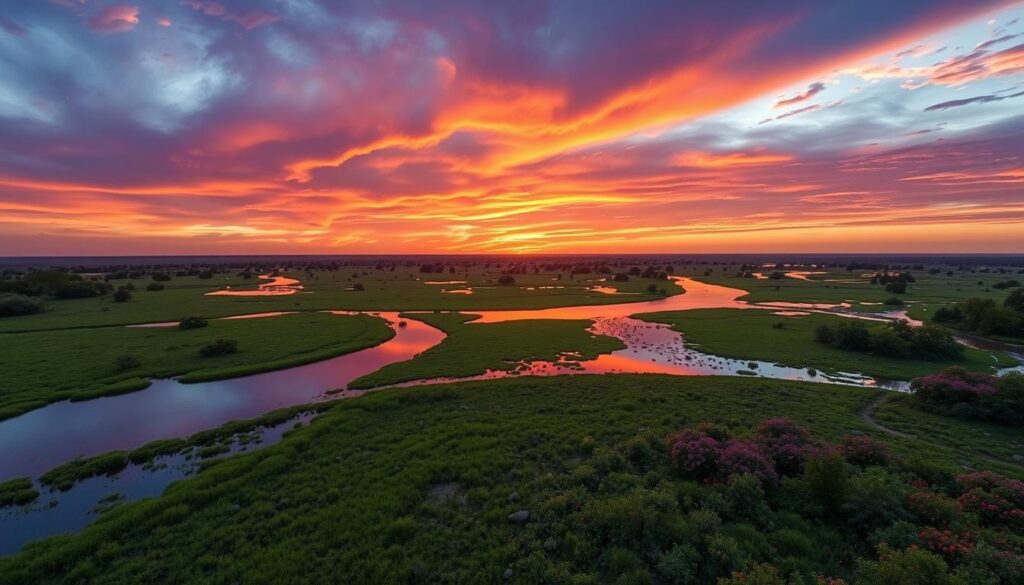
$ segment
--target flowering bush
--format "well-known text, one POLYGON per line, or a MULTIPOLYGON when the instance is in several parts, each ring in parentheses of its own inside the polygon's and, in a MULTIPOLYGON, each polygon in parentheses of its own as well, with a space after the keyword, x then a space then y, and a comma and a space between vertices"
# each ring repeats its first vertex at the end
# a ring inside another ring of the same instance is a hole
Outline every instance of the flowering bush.
POLYGON ((957 483, 962 492, 958 500, 964 509, 978 514, 983 523, 1006 525, 1016 527, 1024 527, 1024 482, 1007 478, 993 472, 983 471, 958 476, 957 483))
POLYGON ((678 432, 669 436, 668 440, 673 461, 684 477, 705 481, 727 480, 732 477, 750 473, 759 478, 762 482, 773 485, 778 482, 778 475, 775 471, 774 463, 758 443, 750 441, 728 439, 728 431, 716 425, 702 424, 678 432))
POLYGON ((668 437, 668 441, 673 462, 684 477, 701 480, 709 479, 717 474, 719 461, 724 442, 728 437, 728 431, 720 426, 707 423, 702 423, 691 428, 684 429, 668 437))
POLYGON ((839 452, 849 463, 863 467, 874 465, 886 465, 892 462, 893 458, 891 453, 885 445, 869 436, 863 435, 845 435, 839 442, 839 452))
POLYGON ((725 479, 746 474, 750 474, 758 478, 765 484, 776 485, 779 479, 773 463, 760 447, 755 443, 747 441, 733 440, 728 442, 721 452, 719 465, 721 478, 725 479))
POLYGON ((923 409, 940 414, 958 417, 985 420, 1012 426, 1024 426, 1024 375, 1014 373, 1001 377, 966 371, 961 368, 949 368, 940 373, 922 377, 912 381, 911 388, 917 403, 923 409))
POLYGON ((963 510, 959 502, 955 499, 945 495, 925 490, 910 493, 907 498, 907 509, 918 519, 933 526, 946 527, 962 518, 963 510))
POLYGON ((967 402, 975 400, 980 396, 993 395, 997 393, 996 383, 997 377, 983 373, 971 372, 959 367, 952 367, 938 373, 918 378, 912 381, 911 388, 915 395, 922 400, 939 403, 946 403, 967 402))
POLYGON ((820 451, 819 446, 812 442, 810 434, 806 428, 792 420, 784 418, 772 418, 764 421, 755 427, 752 438, 773 461, 777 474, 783 476, 792 476, 802 472, 806 459, 820 451))
POLYGON ((918 536, 924 548, 941 555, 950 561, 954 561, 969 553, 975 542, 974 536, 968 532, 956 533, 946 530, 941 530, 931 527, 926 527, 919 532, 918 536))

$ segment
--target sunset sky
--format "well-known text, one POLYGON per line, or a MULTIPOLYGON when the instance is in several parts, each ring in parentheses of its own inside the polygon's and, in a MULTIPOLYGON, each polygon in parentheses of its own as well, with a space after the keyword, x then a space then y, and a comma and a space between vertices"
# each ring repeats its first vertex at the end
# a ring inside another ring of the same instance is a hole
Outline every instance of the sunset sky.
POLYGON ((4 0, 0 5, 0 256, 248 253, 707 252, 1024 252, 1024 3, 990 0, 789 0, 628 2, 236 0, 4 0))

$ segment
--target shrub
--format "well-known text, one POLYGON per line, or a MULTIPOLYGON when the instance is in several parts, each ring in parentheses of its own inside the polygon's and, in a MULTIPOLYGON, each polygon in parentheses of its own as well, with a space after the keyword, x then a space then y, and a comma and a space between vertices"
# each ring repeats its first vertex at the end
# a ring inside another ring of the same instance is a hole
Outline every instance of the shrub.
POLYGON ((808 489, 812 497, 822 508, 825 513, 833 516, 838 514, 846 499, 847 487, 847 474, 846 463, 839 454, 833 451, 825 451, 808 459, 805 466, 805 477, 808 489))
POLYGON ((718 473, 718 463, 723 446, 721 440, 702 427, 681 430, 669 438, 670 451, 673 462, 682 475, 687 478, 700 480, 712 477, 718 473))
POLYGON ((358 282, 352 285, 352 290, 355 291, 360 292, 365 290, 365 288, 363 284, 358 282))
POLYGON ((984 524, 993 524, 1024 528, 1024 482, 1004 477, 994 472, 982 471, 958 476, 957 483, 962 492, 958 500, 965 510, 976 513, 984 524))
POLYGON ((783 476, 795 475, 802 472, 805 460, 811 455, 818 451, 818 447, 810 441, 810 432, 801 425, 789 419, 781 418, 773 418, 761 422, 755 428, 752 435, 753 440, 761 446, 772 459, 777 473, 783 476))
POLYGON ((732 440, 721 450, 720 459, 720 474, 723 479, 731 480, 737 476, 749 474, 756 476, 763 483, 769 485, 777 485, 779 479, 773 464, 757 444, 748 441, 732 440))
POLYGON ((504 274, 499 277, 497 282, 501 285, 506 286, 510 286, 515 284, 516 282, 514 277, 508 274, 504 274))
POLYGON ((54 297, 60 299, 65 299, 88 298, 102 295, 110 291, 110 286, 105 284, 82 281, 70 281, 57 286, 51 291, 54 297))
POLYGON ((169 274, 162 272, 154 272, 151 276, 152 280, 158 282, 166 282, 171 280, 171 276, 169 274))
POLYGON ((122 354, 117 357, 115 361, 117 368, 122 371, 136 368, 141 365, 141 361, 137 356, 130 354, 122 354))
POLYGON ((629 281, 629 275, 625 273, 616 273, 613 277, 613 281, 618 282, 625 282, 629 281))
POLYGON ((201 347, 199 351, 200 355, 204 357, 216 357, 236 353, 237 351, 237 340, 219 339, 214 342, 201 347))
POLYGON ((924 410, 954 417, 984 420, 1011 426, 1024 426, 1024 375, 1013 373, 1003 377, 968 371, 961 368, 948 368, 939 373, 913 379, 910 385, 915 404, 924 410))
POLYGON ((904 306, 904 301, 897 297, 892 297, 885 299, 884 304, 888 306, 904 306))
POLYGON ((908 358, 936 361, 959 359, 963 353, 963 349, 953 336, 945 329, 929 325, 918 327, 911 327, 905 320, 891 322, 885 329, 872 330, 860 322, 839 323, 833 326, 822 324, 817 327, 814 334, 815 341, 847 351, 868 352, 887 357, 908 358))
POLYGON ((718 585, 787 585, 788 582, 780 575, 779 571, 775 566, 768 564, 755 564, 751 570, 743 572, 734 572, 731 578, 727 578, 719 579, 718 585))
POLYGON ((878 465, 882 466, 890 464, 893 458, 888 448, 882 443, 866 435, 846 435, 841 438, 839 445, 839 451, 847 462, 861 467, 874 466, 878 465))
POLYGON ((6 317, 26 315, 39 313, 43 311, 43 304, 36 298, 25 295, 13 293, 4 293, 0 295, 0 317, 6 317))
POLYGON ((894 281, 886 284, 884 290, 889 293, 896 294, 902 294, 906 293, 907 287, 906 282, 900 281, 894 281))
POLYGON ((927 490, 911 492, 907 497, 906 506, 908 511, 921 521, 929 525, 940 527, 947 527, 962 520, 963 516, 963 508, 957 500, 943 494, 927 490))
POLYGON ((118 303, 125 302, 129 301, 132 297, 131 292, 124 288, 120 288, 114 293, 113 297, 113 301, 118 303))
POLYGON ((1024 289, 1017 289, 1007 296, 1003 303, 1004 308, 1020 313, 1024 313, 1024 289))
POLYGON ((898 520, 908 520, 909 514, 903 506, 910 489, 901 477, 881 467, 872 467, 859 474, 852 476, 847 485, 848 489, 842 511, 852 526, 860 530, 861 534, 866 534, 877 528, 886 526, 898 520))
POLYGON ((146 290, 152 292, 160 291, 165 290, 166 286, 159 282, 152 282, 147 285, 146 290))
POLYGON ((197 316, 188 316, 180 319, 178 326, 181 329, 194 329, 206 327, 209 323, 205 318, 197 316))
POLYGON ((941 557, 922 549, 912 547, 902 551, 896 551, 884 544, 879 546, 879 561, 861 561, 858 567, 858 585, 966 585, 965 583, 949 574, 947 564, 941 557))

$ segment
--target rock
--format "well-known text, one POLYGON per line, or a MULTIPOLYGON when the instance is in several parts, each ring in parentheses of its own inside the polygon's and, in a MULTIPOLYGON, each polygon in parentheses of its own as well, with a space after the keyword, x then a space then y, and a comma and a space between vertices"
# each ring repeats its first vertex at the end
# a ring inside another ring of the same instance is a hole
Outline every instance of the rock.
POLYGON ((507 568, 503 574, 503 578, 507 581, 512 579, 514 573, 512 569, 511 568, 507 568))
POLYGON ((511 502, 518 501, 520 497, 517 491, 514 491, 508 495, 507 499, 511 502))
POLYGON ((520 525, 524 524, 528 521, 530 517, 530 513, 525 510, 520 510, 509 515, 508 520, 516 524, 520 525))

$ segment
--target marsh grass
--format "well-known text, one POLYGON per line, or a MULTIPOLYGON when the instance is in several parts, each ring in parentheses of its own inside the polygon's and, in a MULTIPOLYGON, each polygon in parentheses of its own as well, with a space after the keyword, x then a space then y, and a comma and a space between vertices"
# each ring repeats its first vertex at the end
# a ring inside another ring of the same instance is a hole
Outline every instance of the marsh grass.
MULTIPOLYGON (((965 348, 963 360, 953 361, 933 361, 893 358, 843 350, 815 342, 814 331, 820 324, 833 325, 849 322, 847 318, 822 314, 813 314, 802 316, 780 316, 766 310, 736 309, 706 309, 699 310, 640 314, 633 316, 644 321, 666 323, 682 333, 687 344, 695 344, 701 351, 729 358, 765 360, 795 367, 810 367, 823 372, 855 372, 888 379, 903 380, 938 371, 952 365, 958 365, 972 370, 992 372, 993 368, 1014 365, 1015 361, 1002 353, 965 348)), ((869 329, 881 330, 887 326, 883 323, 868 324, 869 329)))
POLYGON ((589 320, 561 320, 543 319, 472 324, 477 315, 457 313, 404 313, 401 317, 416 319, 443 330, 448 335, 441 343, 406 361, 390 364, 377 371, 352 381, 349 386, 353 388, 366 388, 410 381, 449 377, 464 377, 482 374, 489 370, 512 371, 521 361, 557 361, 564 352, 579 352, 574 360, 586 360, 625 347, 620 340, 611 337, 593 334, 586 330, 594 323, 589 320))

